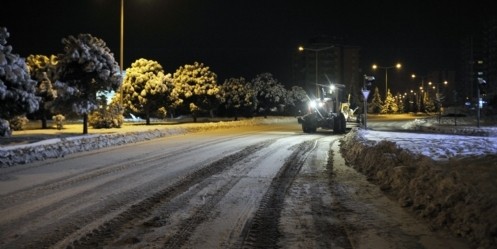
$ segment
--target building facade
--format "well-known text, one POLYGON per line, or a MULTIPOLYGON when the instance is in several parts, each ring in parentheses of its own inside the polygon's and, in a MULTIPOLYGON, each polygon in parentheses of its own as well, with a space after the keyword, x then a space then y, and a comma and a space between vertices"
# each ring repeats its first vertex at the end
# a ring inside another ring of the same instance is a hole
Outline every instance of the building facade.
POLYGON ((471 36, 467 37, 461 41, 461 50, 459 68, 457 76, 457 89, 462 97, 467 101, 473 102, 475 101, 480 84, 478 78, 482 79, 487 83, 485 94, 488 98, 492 98, 497 95, 497 18, 493 18, 480 27, 475 27, 475 33, 471 36))

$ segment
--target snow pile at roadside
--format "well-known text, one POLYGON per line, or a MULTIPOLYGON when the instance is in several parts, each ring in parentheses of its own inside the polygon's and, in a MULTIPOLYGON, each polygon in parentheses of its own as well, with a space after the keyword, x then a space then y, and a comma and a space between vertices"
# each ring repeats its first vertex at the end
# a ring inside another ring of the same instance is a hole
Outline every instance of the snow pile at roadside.
POLYGON ((74 136, 74 137, 50 139, 35 143, 24 145, 17 145, 4 148, 0 148, 0 166, 11 166, 17 164, 23 164, 46 159, 63 157, 66 155, 78 152, 88 151, 101 148, 129 143, 137 142, 159 137, 175 134, 182 134, 188 131, 183 128, 176 128, 172 129, 151 130, 144 132, 132 132, 108 134, 90 135, 74 136))
POLYGON ((382 190, 396 198, 401 206, 408 208, 420 216, 427 219, 435 229, 448 228, 454 235, 464 237, 481 248, 497 248, 497 242, 497 170, 497 141, 493 138, 422 134, 386 132, 354 129, 341 140, 341 151, 347 162, 373 182, 379 185, 382 190))
POLYGON ((58 138, 46 140, 35 143, 0 147, 0 167, 11 166, 18 164, 23 164, 46 159, 63 157, 66 155, 78 152, 88 151, 101 148, 131 143, 167 136, 198 132, 216 129, 223 129, 243 126, 260 125, 284 122, 288 122, 288 118, 257 119, 244 120, 228 122, 195 123, 172 126, 168 126, 139 132, 121 132, 109 134, 94 134, 77 136, 65 138, 58 138))
POLYGON ((495 120, 487 116, 486 119, 481 121, 481 126, 477 128, 477 123, 474 117, 439 117, 434 116, 427 118, 417 119, 411 122, 406 123, 402 128, 408 130, 427 132, 447 134, 452 134, 474 136, 497 136, 497 128, 490 126, 486 126, 487 123, 495 124, 495 120))
POLYGON ((466 136, 458 135, 432 134, 423 133, 403 132, 373 131, 369 130, 358 130, 357 135, 364 138, 365 140, 377 143, 383 140, 394 141, 399 147, 404 148, 416 154, 421 154, 436 160, 448 160, 455 157, 476 156, 483 156, 491 154, 497 154, 497 137, 466 136))

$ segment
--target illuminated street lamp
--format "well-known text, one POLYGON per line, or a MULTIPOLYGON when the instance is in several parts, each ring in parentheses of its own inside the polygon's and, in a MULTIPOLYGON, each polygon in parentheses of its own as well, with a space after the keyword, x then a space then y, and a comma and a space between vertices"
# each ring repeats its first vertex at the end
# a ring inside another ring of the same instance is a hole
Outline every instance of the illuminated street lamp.
POLYGON ((312 48, 308 48, 301 46, 298 47, 299 51, 309 50, 310 51, 314 51, 315 53, 315 71, 316 97, 319 98, 320 98, 319 84, 318 79, 318 53, 321 51, 333 48, 336 46, 332 45, 330 46, 316 49, 312 48))
POLYGON ((385 71, 385 96, 387 96, 388 88, 388 69, 395 68, 399 69, 403 66, 399 63, 395 64, 397 65, 385 67, 376 65, 377 64, 373 64, 372 67, 373 70, 380 69, 384 69, 385 71))
POLYGON ((412 74, 411 77, 413 79, 420 77, 421 79, 421 84, 419 88, 419 94, 417 102, 418 108, 418 112, 422 110, 421 105, 423 104, 424 90, 424 79, 427 77, 423 76, 417 76, 416 74, 412 74))
MULTIPOLYGON (((121 75, 123 78, 123 71, 124 73, 123 64, 124 44, 124 0, 121 0, 120 11, 120 61, 121 75)), ((122 109, 123 107, 123 86, 124 80, 122 77, 122 80, 120 88, 120 105, 122 109)))

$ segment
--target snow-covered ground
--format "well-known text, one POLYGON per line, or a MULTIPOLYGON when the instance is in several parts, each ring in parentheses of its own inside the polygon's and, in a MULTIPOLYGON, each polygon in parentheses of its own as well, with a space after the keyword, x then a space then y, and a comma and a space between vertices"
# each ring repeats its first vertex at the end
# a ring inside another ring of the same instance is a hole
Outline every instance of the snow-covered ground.
MULTIPOLYGON (((466 136, 462 135, 437 134, 427 133, 403 132, 378 131, 371 130, 359 130, 356 135, 371 142, 378 142, 382 140, 386 140, 394 142, 400 147, 417 154, 421 154, 436 160, 447 160, 455 157, 478 156, 497 154, 497 137, 466 136)), ((497 128, 493 128, 496 132, 497 132, 497 128)))
POLYGON ((496 128, 487 126, 478 129, 474 126, 464 125, 457 127, 442 123, 438 124, 437 119, 425 119, 411 122, 404 126, 405 130, 396 132, 375 130, 354 129, 343 138, 341 149, 344 157, 350 165, 363 174, 403 206, 428 221, 434 229, 448 228, 454 235, 464 237, 481 248, 497 248, 497 242, 497 165, 497 145, 496 128), (486 134, 489 136, 479 136, 457 135, 459 134, 486 134), (432 131, 427 133, 419 133, 419 130, 432 131), (445 134, 432 133, 434 130, 445 134))
MULTIPOLYGON (((399 201, 400 205, 409 209, 430 221, 435 229, 446 227, 455 234, 466 238, 486 249, 496 245, 497 223, 497 178, 497 135, 497 128, 487 126, 478 129, 459 120, 458 126, 454 126, 449 123, 438 123, 436 119, 424 119, 407 123, 395 132, 373 129, 354 129, 342 138, 342 152, 345 159, 357 170, 362 173, 399 201), (459 134, 491 134, 488 136, 456 135, 459 134)), ((29 144, 0 146, 0 167, 11 166, 16 163, 9 164, 10 160, 16 160, 19 164, 52 157, 61 157, 67 154, 121 144, 146 140, 158 137, 188 133, 211 129, 219 129, 240 126, 266 124, 281 122, 296 122, 294 117, 234 122, 226 122, 195 124, 178 127, 164 127, 156 126, 152 129, 139 131, 115 131, 108 133, 60 138, 29 144)))
MULTIPOLYGON (((397 146, 417 154, 421 154, 436 160, 446 160, 468 156, 497 155, 497 127, 491 127, 477 128, 473 125, 467 125, 468 121, 459 119, 459 126, 454 126, 451 119, 446 119, 445 123, 439 124, 436 118, 413 121, 403 125, 402 130, 397 132, 378 130, 374 128, 366 130, 360 128, 354 134, 362 140, 367 140, 370 144, 385 140, 395 142, 397 146), (460 135, 461 133, 468 134, 490 134, 490 136, 474 136, 460 135), (432 132, 417 132, 427 130, 432 132), (441 130, 447 134, 440 134, 441 130)), ((0 145, 0 165, 11 165, 19 163, 25 163, 46 158, 59 157, 76 152, 83 151, 151 139, 155 137, 167 136, 212 129, 227 128, 231 127, 282 122, 294 122, 296 118, 291 117, 287 118, 251 119, 235 122, 219 122, 183 125, 179 127, 169 126, 125 126, 119 129, 99 129, 97 133, 61 138, 53 138, 33 143, 26 143, 6 145, 0 145), (33 153, 38 154, 31 157, 27 156, 33 153)), ((30 131, 19 131, 15 133, 28 135, 30 131)), ((75 135, 79 132, 80 127, 76 125, 75 135)))

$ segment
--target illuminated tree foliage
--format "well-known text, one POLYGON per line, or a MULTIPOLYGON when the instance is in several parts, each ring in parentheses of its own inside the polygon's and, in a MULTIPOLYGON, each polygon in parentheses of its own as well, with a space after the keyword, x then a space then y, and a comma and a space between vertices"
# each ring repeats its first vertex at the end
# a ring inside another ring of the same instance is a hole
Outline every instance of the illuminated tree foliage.
POLYGON ((220 97, 219 95, 220 89, 217 83, 217 75, 202 63, 195 62, 193 65, 188 65, 182 66, 174 73, 173 78, 174 88, 171 95, 179 97, 175 102, 177 107, 188 109, 192 114, 194 122, 196 122, 199 113, 209 111, 212 118, 213 114, 212 111, 218 106, 220 97))
POLYGON ((58 96, 57 101, 62 103, 57 107, 69 107, 72 112, 83 116, 83 134, 88 134, 88 115, 98 107, 97 92, 118 90, 122 79, 119 67, 112 54, 104 41, 89 34, 80 34, 76 37, 70 36, 62 40, 64 47, 64 53, 58 56, 59 60, 57 68, 57 80, 55 84, 58 90, 58 96))
POLYGON ((245 78, 241 77, 239 78, 231 78, 226 80, 220 87, 220 91, 221 103, 223 103, 227 109, 231 109, 232 110, 236 120, 238 120, 238 116, 241 111, 246 108, 251 107, 252 103, 253 93, 249 86, 247 84, 245 78))
POLYGON ((286 90, 282 84, 273 78, 272 74, 268 73, 258 74, 250 83, 250 86, 254 92, 254 106, 257 112, 263 112, 265 118, 269 112, 272 108, 277 108, 281 105, 284 105, 286 101, 286 90))
POLYGON ((89 116, 89 125, 95 128, 120 128, 124 122, 124 118, 122 114, 122 109, 118 102, 113 102, 108 105, 107 96, 104 94, 100 94, 97 99, 99 105, 97 109, 92 112, 89 116))
POLYGON ((47 128, 47 117, 52 101, 56 99, 57 95, 57 91, 52 84, 54 81, 56 74, 57 58, 54 54, 50 58, 44 55, 31 55, 27 57, 26 62, 32 79, 37 81, 36 95, 40 97, 39 110, 38 109, 39 116, 42 122, 42 128, 45 129, 47 128))
POLYGON ((385 100, 381 108, 381 113, 384 114, 390 114, 397 113, 398 111, 398 106, 395 99, 391 93, 389 89, 387 91, 387 96, 386 94, 385 100))
POLYGON ((7 39, 9 35, 6 28, 0 26, 0 136, 10 136, 11 134, 10 126, 8 120, 20 115, 22 115, 36 111, 39 107, 39 97, 35 96, 36 90, 36 81, 31 80, 28 68, 23 58, 16 54, 12 54, 12 46, 7 45, 7 39))
POLYGON ((156 61, 144 59, 142 58, 132 63, 131 67, 126 70, 126 75, 123 84, 123 102, 124 108, 130 109, 133 114, 144 117, 146 120, 146 124, 149 125, 151 116, 159 111, 165 114, 166 110, 170 108, 171 104, 176 100, 170 94, 174 86, 172 82, 172 78, 170 74, 165 74, 161 65, 156 61))

